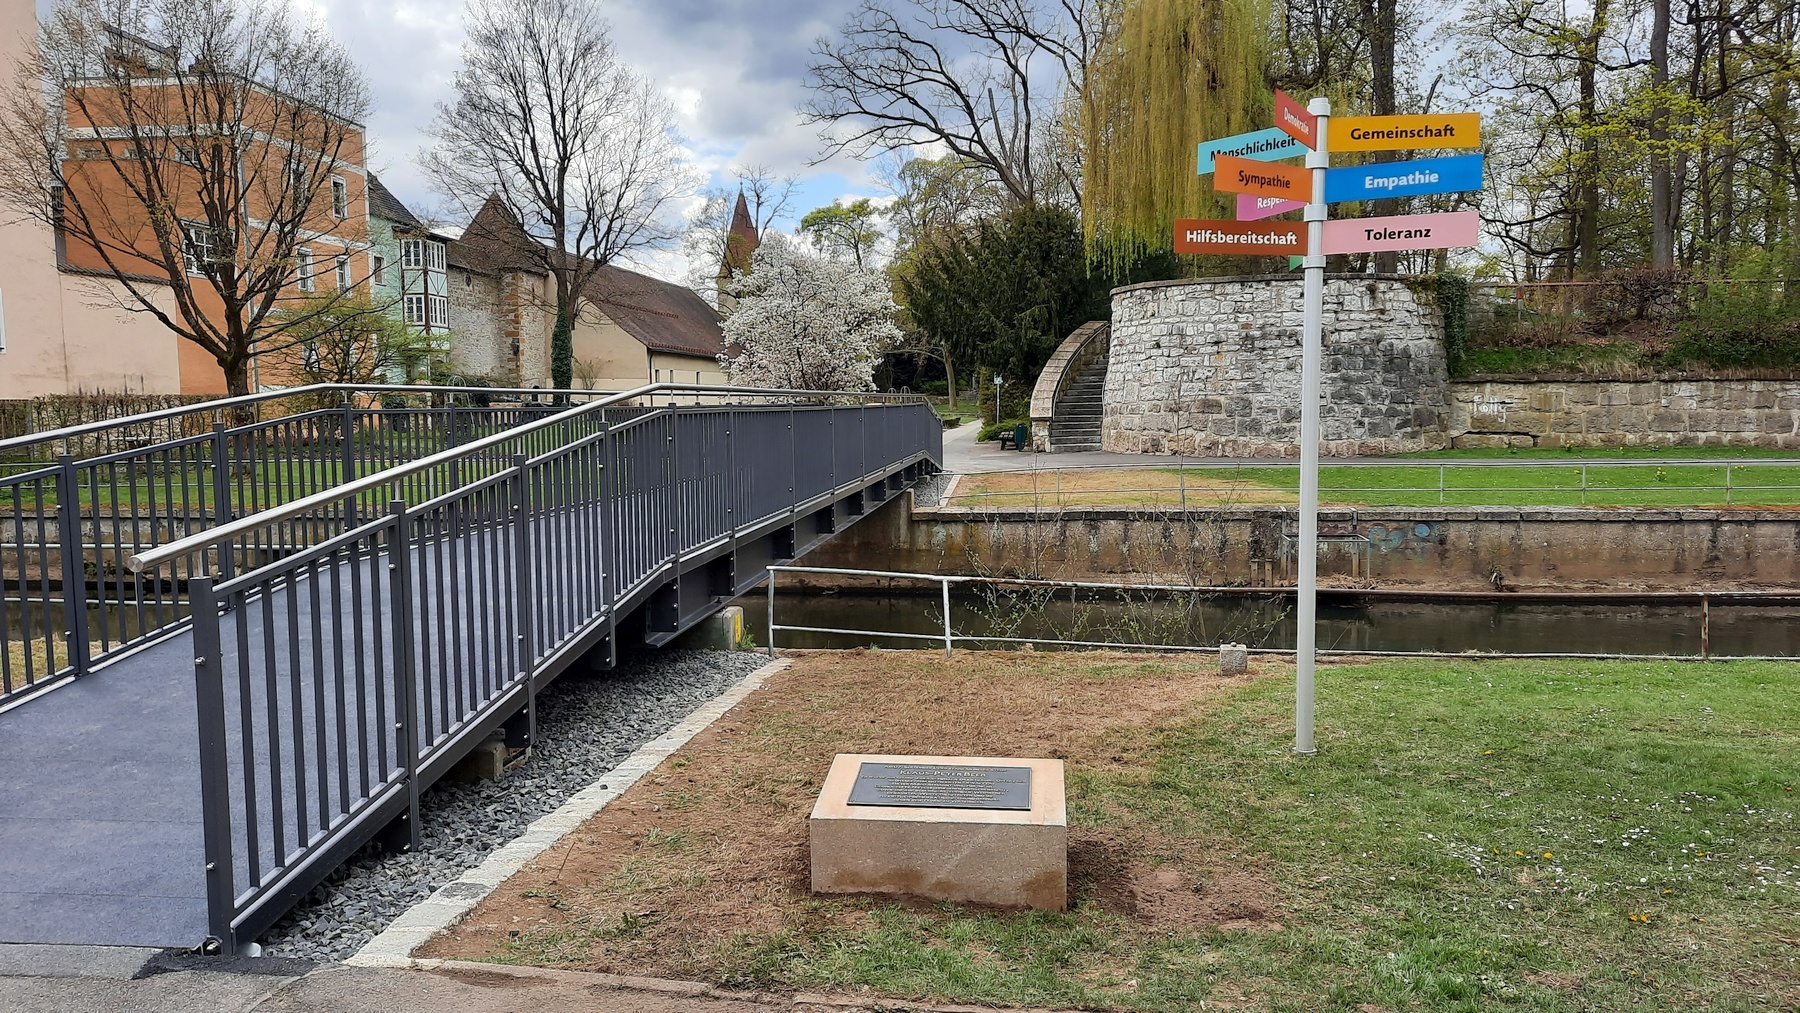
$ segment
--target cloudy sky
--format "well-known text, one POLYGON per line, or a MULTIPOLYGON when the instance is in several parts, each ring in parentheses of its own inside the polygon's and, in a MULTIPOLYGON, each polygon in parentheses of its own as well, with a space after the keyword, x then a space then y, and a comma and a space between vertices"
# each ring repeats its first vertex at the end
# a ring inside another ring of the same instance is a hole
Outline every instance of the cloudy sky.
MULTIPOLYGON (((802 125, 795 110, 807 97, 805 73, 813 40, 841 25, 857 0, 600 0, 619 52, 634 68, 656 81, 678 108, 680 129, 697 164, 722 186, 734 165, 761 165, 805 180, 795 216, 846 195, 872 193, 863 164, 844 157, 816 167, 808 164, 820 152, 815 128, 802 125)), ((439 210, 439 202, 417 170, 417 157, 437 103, 447 99, 461 41, 461 0, 297 0, 316 10, 369 74, 376 108, 367 125, 372 147, 371 165, 393 191, 418 211, 439 210)), ((677 281, 684 269, 678 258, 664 255, 641 266, 677 281)))

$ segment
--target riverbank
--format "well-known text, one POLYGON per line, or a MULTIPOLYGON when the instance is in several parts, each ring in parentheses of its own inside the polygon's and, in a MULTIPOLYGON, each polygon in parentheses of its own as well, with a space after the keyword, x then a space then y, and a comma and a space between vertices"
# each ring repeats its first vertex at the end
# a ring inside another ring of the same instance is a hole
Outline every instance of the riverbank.
MULTIPOLYGON (((1800 513, 1781 509, 1425 507, 1325 507, 1320 508, 1320 580, 1354 587, 1462 591, 1690 591, 1781 590, 1800 585, 1800 513)), ((1047 511, 1008 507, 921 506, 909 491, 803 558, 804 565, 966 575, 1002 575, 1131 583, 1274 586, 1294 582, 1295 507, 1241 505, 1188 509, 1079 506, 1047 511)), ((854 586, 856 577, 828 582, 854 586)))

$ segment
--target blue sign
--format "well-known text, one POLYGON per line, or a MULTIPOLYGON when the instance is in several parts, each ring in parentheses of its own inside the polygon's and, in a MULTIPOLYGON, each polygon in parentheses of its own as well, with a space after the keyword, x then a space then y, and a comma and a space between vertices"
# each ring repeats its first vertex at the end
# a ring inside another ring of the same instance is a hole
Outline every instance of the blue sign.
POLYGON ((1214 157, 1219 154, 1264 161, 1273 161, 1306 153, 1310 149, 1278 128, 1270 128, 1200 143, 1197 150, 1198 174, 1208 174, 1214 171, 1214 157))
POLYGON ((1440 158, 1333 168, 1326 170, 1325 198, 1326 203, 1481 190, 1483 185, 1483 156, 1478 154, 1440 158))

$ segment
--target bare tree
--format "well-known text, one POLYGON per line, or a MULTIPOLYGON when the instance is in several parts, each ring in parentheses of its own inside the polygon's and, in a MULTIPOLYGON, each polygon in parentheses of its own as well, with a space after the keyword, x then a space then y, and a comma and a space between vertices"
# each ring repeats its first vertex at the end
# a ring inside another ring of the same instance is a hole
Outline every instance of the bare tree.
POLYGON ((1100 0, 866 0, 843 27, 838 41, 822 38, 815 44, 810 83, 817 95, 801 110, 808 123, 822 124, 827 156, 843 151, 857 155, 939 144, 951 154, 989 172, 1017 204, 1033 204, 1079 196, 1058 190, 1077 186, 1075 174, 1058 171, 1052 137, 1065 93, 1080 94, 1089 61, 1104 30, 1101 15, 1112 6, 1100 0))
POLYGON ((439 107, 433 148, 423 157, 426 170, 448 197, 468 213, 496 198, 529 239, 518 252, 555 281, 555 324, 550 355, 553 385, 566 389, 573 380, 572 328, 588 283, 602 267, 628 251, 665 246, 681 233, 676 206, 693 192, 693 179, 673 131, 674 111, 658 91, 619 60, 595 0, 471 0, 466 10, 462 65, 454 78, 455 100, 439 107))
POLYGON ((687 231, 682 240, 682 249, 688 261, 689 285, 708 299, 716 299, 719 287, 726 280, 725 271, 737 196, 743 196, 750 226, 760 235, 765 234, 775 222, 790 212, 799 189, 798 176, 779 174, 766 164, 736 166, 730 173, 735 186, 710 188, 703 193, 701 203, 689 217, 687 231))
MULTIPOLYGON (((59 230, 69 265, 113 279, 126 308, 152 314, 177 335, 204 348, 219 363, 231 395, 250 392, 250 363, 259 346, 329 310, 336 297, 311 298, 296 312, 297 290, 314 288, 301 244, 324 241, 317 273, 346 278, 327 257, 345 258, 366 239, 360 217, 349 214, 349 187, 333 174, 347 164, 360 172, 367 89, 359 69, 317 23, 298 23, 278 0, 61 0, 42 21, 37 49, 0 100, 0 205, 59 230)), ((348 296, 360 279, 351 277, 340 293, 348 296)))

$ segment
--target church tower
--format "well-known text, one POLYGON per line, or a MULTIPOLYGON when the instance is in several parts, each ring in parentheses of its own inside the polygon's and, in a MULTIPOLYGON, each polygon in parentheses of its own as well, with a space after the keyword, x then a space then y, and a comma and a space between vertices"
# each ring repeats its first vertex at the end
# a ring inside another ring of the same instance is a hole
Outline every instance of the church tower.
POLYGON ((726 313, 736 304, 726 289, 732 277, 749 269, 753 253, 760 244, 760 236, 750 213, 745 195, 740 187, 729 227, 727 231, 721 262, 716 279, 719 310, 726 313))

